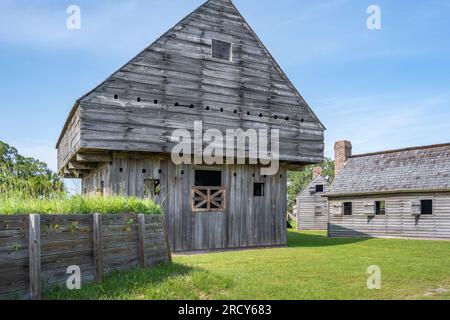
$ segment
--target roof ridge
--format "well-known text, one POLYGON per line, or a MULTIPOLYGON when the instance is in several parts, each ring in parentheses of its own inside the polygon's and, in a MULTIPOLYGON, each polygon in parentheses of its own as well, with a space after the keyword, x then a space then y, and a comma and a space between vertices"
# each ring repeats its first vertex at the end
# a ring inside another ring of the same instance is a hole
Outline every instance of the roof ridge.
POLYGON ((403 148, 399 149, 395 149, 383 151, 369 153, 353 155, 348 158, 357 158, 362 157, 379 155, 395 153, 407 151, 420 150, 436 148, 443 147, 450 147, 450 143, 440 143, 442 144, 437 144, 421 146, 403 148))

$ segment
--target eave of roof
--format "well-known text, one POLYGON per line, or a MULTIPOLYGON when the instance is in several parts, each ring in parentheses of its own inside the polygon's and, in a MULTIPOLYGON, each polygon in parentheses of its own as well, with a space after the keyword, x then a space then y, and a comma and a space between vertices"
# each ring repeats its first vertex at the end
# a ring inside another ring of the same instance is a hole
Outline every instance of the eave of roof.
POLYGON ((444 143, 440 144, 428 145, 422 146, 410 147, 406 148, 389 150, 370 153, 353 155, 348 158, 354 158, 367 157, 380 155, 396 153, 408 151, 420 150, 424 150, 434 148, 445 147, 450 146, 450 143, 444 143))
POLYGON ((379 191, 371 192, 349 193, 344 193, 340 194, 336 193, 335 194, 331 193, 324 194, 323 196, 328 198, 347 197, 373 196, 382 195, 409 194, 432 193, 450 193, 450 189, 425 189, 421 190, 399 190, 379 191))
POLYGON ((322 177, 328 185, 329 187, 331 184, 331 183, 327 178, 320 174, 319 174, 313 179, 312 179, 310 183, 301 191, 297 194, 295 198, 297 198, 302 194, 309 189, 312 184, 320 177, 322 177))

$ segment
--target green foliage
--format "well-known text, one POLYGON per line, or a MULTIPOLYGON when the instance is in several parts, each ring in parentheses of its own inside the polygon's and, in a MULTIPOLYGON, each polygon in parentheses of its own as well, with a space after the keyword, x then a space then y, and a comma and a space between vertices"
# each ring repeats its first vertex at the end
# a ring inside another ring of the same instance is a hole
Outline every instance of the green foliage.
MULTIPOLYGON (((288 207, 290 211, 296 204, 296 196, 312 181, 313 177, 313 168, 318 166, 316 165, 306 166, 306 169, 300 172, 289 172, 288 177, 288 181, 289 185, 288 190, 288 207)), ((330 182, 334 179, 334 162, 330 159, 326 158, 322 164, 323 172, 324 177, 327 177, 330 182)))
POLYGON ((24 197, 31 198, 59 196, 65 192, 63 183, 56 174, 51 171, 44 162, 35 159, 21 156, 15 148, 1 141, 0 142, 0 197, 24 197))
POLYGON ((62 196, 60 197, 32 199, 34 198, 25 198, 9 197, 11 198, 0 197, 0 214, 10 215, 15 214, 28 214, 32 213, 41 214, 89 214, 96 213, 109 214, 132 213, 157 214, 161 212, 160 207, 153 201, 149 199, 140 199, 133 197, 110 196, 102 197, 88 197, 78 196, 70 197, 62 196))

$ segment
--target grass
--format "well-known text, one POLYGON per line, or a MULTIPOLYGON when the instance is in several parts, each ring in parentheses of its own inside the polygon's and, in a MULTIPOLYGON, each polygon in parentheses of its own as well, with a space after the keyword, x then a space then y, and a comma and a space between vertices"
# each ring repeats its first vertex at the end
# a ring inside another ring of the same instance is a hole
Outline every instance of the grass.
POLYGON ((87 197, 79 196, 71 197, 62 196, 54 198, 46 198, 38 199, 34 198, 4 197, 0 197, 0 214, 6 215, 35 213, 36 214, 83 214, 98 213, 107 214, 130 213, 143 213, 145 214, 160 213, 160 207, 151 200, 141 200, 143 199, 116 196, 98 197, 87 197))
POLYGON ((186 299, 190 300, 209 299, 215 298, 220 293, 230 288, 231 281, 224 277, 219 276, 198 268, 193 268, 183 264, 175 263, 171 264, 167 263, 147 270, 137 270, 126 272, 117 272, 108 276, 103 283, 98 285, 92 284, 84 286, 83 290, 68 291, 60 287, 56 288, 51 292, 46 295, 46 299, 82 299, 109 300, 113 299, 117 300, 168 299, 186 299))
POLYGON ((278 299, 294 300, 299 299, 450 299, 450 242, 382 239, 330 239, 320 232, 303 232, 289 231, 289 248, 229 252, 188 256, 175 256, 173 265, 164 265, 148 270, 117 273, 107 277, 102 285, 89 284, 79 291, 56 290, 46 295, 47 299, 249 299, 253 300, 278 299), (368 276, 367 269, 371 265, 379 265, 382 273, 382 290, 368 290, 366 284, 368 276))

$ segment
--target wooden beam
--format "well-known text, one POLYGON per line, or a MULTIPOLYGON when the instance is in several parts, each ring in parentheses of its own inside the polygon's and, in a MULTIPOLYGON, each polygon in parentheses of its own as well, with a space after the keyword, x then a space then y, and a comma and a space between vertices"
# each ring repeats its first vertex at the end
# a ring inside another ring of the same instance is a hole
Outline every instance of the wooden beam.
POLYGON ((29 219, 29 262, 30 280, 29 278, 30 286, 30 298, 33 300, 41 300, 41 256, 40 233, 40 215, 36 214, 30 214, 29 219))
POLYGON ((102 154, 92 153, 78 153, 76 157, 76 161, 79 162, 111 162, 112 160, 112 156, 109 154, 104 153, 106 154, 100 153, 102 154))
POLYGON ((82 162, 69 162, 68 167, 69 169, 74 170, 91 170, 96 169, 98 165, 96 163, 82 162))
POLYGON ((95 277, 97 283, 101 283, 103 279, 103 264, 102 241, 102 232, 101 228, 102 224, 102 218, 100 214, 93 214, 93 222, 94 244, 94 259, 96 272, 95 277))
POLYGON ((86 175, 88 175, 90 174, 90 170, 84 170, 72 169, 68 169, 67 167, 63 169, 64 176, 67 178, 81 178, 86 175))
POLYGON ((138 217, 138 239, 139 259, 140 265, 143 269, 144 268, 146 267, 145 256, 145 215, 143 214, 139 214, 138 217))
POLYGON ((164 214, 162 215, 161 216, 161 221, 163 228, 165 236, 165 238, 167 253, 168 261, 171 262, 172 262, 171 248, 170 243, 166 221, 166 215, 164 214))

